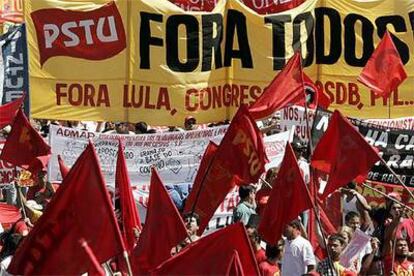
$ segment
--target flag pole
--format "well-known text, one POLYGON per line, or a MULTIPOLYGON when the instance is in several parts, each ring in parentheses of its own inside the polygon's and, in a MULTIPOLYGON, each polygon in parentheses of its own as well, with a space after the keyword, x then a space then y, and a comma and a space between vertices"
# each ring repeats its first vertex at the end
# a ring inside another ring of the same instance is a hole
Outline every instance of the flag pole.
POLYGON ((383 196, 392 201, 401 205, 405 208, 412 212, 414 212, 414 209, 405 204, 398 200, 392 197, 391 197, 385 193, 384 193, 381 191, 364 183, 362 183, 362 187, 363 186, 383 196))
POLYGON ((128 273, 129 276, 133 276, 133 275, 130 262, 128 253, 125 249, 123 252, 123 255, 127 265, 128 273))
MULTIPOLYGON (((316 202, 313 200, 308 187, 305 182, 305 186, 307 193, 309 199, 310 199, 314 213, 315 213, 315 217, 321 231, 323 243, 326 250, 328 259, 329 267, 332 272, 336 271, 335 270, 333 263, 332 257, 328 249, 326 233, 325 235, 324 231, 321 221, 318 214, 318 210, 316 206, 316 202)), ((314 184, 316 187, 316 183, 314 183, 314 175, 312 169, 310 171, 311 175, 310 180, 311 178, 312 184, 314 184)), ((316 190, 315 192, 315 199, 316 197, 316 190)))
POLYGON ((270 185, 269 181, 268 183, 265 179, 263 179, 262 175, 259 179, 267 186, 271 189, 274 188, 270 185))
POLYGON ((391 267, 391 271, 389 271, 389 275, 395 275, 392 273, 393 271, 395 259, 395 257, 396 245, 397 235, 395 234, 394 236, 392 250, 392 258, 391 267))
POLYGON ((412 199, 414 199, 414 195, 413 194, 409 189, 404 183, 400 177, 394 171, 391 167, 387 165, 386 161, 380 156, 378 155, 380 159, 380 160, 388 169, 403 187, 408 193, 412 199))
POLYGON ((114 274, 114 273, 111 268, 109 264, 107 263, 109 262, 105 262, 103 265, 105 266, 103 267, 107 267, 106 268, 109 272, 111 276, 115 275, 114 274))

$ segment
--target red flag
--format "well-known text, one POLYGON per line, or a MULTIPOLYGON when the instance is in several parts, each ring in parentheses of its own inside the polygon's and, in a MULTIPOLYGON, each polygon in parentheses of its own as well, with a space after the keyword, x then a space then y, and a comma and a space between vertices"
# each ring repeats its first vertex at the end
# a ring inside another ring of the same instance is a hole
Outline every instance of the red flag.
MULTIPOLYGON (((234 175, 230 173, 223 163, 221 159, 214 157, 213 158, 211 166, 205 177, 204 182, 202 185, 200 194, 197 201, 194 209, 200 218, 200 223, 198 233, 196 234, 201 235, 207 227, 210 220, 219 206, 224 200, 227 195, 236 185, 238 181, 234 175)), ((188 205, 187 202, 185 212, 191 211, 197 195, 197 191, 191 191, 191 201, 188 205)), ((200 188, 195 187, 198 191, 200 188)))
POLYGON ((299 168, 291 145, 287 143, 284 157, 278 174, 273 185, 273 188, 259 225, 258 229, 259 233, 264 240, 269 243, 275 245, 280 238, 286 225, 296 218, 297 218, 300 213, 312 207, 312 202, 306 187, 299 168))
POLYGON ((44 140, 37 131, 33 128, 21 109, 20 108, 13 123, 11 132, 6 141, 3 149, 0 155, 0 159, 21 167, 30 171, 34 174, 45 167, 49 160, 51 153, 51 148, 44 140))
POLYGON ((21 218, 20 210, 16 207, 15 206, 3 203, 0 203, 0 223, 4 224, 13 223, 17 221, 21 218))
POLYGON ((90 265, 86 255, 79 247, 78 239, 85 238, 94 252, 99 263, 103 263, 124 250, 123 241, 115 217, 93 145, 90 142, 65 178, 43 214, 15 253, 8 270, 9 273, 23 275, 44 274, 65 275, 81 274, 87 271, 90 265))
POLYGON ((386 98, 407 78, 401 58, 392 40, 391 34, 387 31, 380 42, 363 69, 357 80, 369 88, 376 94, 386 98))
POLYGON ((83 239, 83 238, 79 241, 81 245, 89 259, 91 264, 92 264, 92 269, 89 269, 88 271, 88 275, 101 275, 101 276, 105 275, 105 273, 102 267, 97 260, 95 255, 92 250, 89 246, 85 239, 83 239))
POLYGON ((228 276, 239 276, 237 275, 243 276, 244 274, 243 268, 239 255, 236 250, 233 250, 233 254, 225 275, 228 276))
POLYGON ((262 134, 247 109, 245 105, 240 106, 219 146, 215 159, 219 159, 224 165, 227 170, 238 178, 243 183, 255 183, 265 170, 265 163, 268 161, 265 150, 262 134))
POLYGON ((176 207, 169 196, 155 169, 152 168, 151 182, 150 189, 147 213, 145 223, 137 245, 134 250, 131 256, 131 263, 134 274, 146 274, 171 256, 171 251, 173 247, 177 245, 187 237, 187 231, 183 221, 176 207))
POLYGON ((305 103, 305 97, 302 73, 301 60, 300 52, 296 52, 283 69, 283 70, 279 72, 269 85, 264 91, 262 95, 249 107, 249 111, 254 119, 261 119, 272 115, 273 113, 289 104, 305 103))
MULTIPOLYGON (((200 189, 202 182, 207 185, 212 185, 206 183, 206 174, 216 153, 218 146, 214 142, 210 141, 205 151, 195 178, 193 186, 189 195, 186 200, 184 209, 183 213, 188 213, 192 211, 194 206, 195 211, 200 217, 200 225, 198 234, 201 235, 208 224, 209 219, 210 220, 211 216, 204 216, 208 213, 199 210, 202 208, 203 202, 199 200, 204 198, 200 189), (193 205, 197 202, 196 206, 193 205), (199 191, 201 193, 198 195, 199 191)), ((211 201, 207 200, 208 207, 211 201)), ((206 191, 204 189, 204 194, 206 191)), ((227 194, 227 189, 225 193, 227 194)))
POLYGON ((205 170, 204 176, 200 175, 200 184, 197 183, 196 190, 190 199, 191 205, 186 203, 186 211, 191 211, 199 189, 201 189, 200 195, 196 203, 195 211, 200 217, 200 226, 198 232, 201 235, 207 226, 209 221, 218 207, 222 203, 226 196, 234 187, 237 184, 255 183, 264 171, 264 166, 267 160, 262 136, 255 122, 249 114, 245 106, 241 106, 232 121, 222 141, 215 154, 211 153, 211 161, 204 160, 200 170, 200 174, 205 170))
POLYGON ((313 154, 311 162, 312 167, 329 174, 329 179, 321 198, 323 200, 330 194, 339 188, 345 185, 360 175, 366 175, 371 168, 380 158, 375 150, 361 135, 354 127, 351 123, 342 116, 336 109, 329 123, 327 130, 318 143, 313 154))
POLYGON ((240 260, 237 265, 241 265, 242 272, 246 275, 260 275, 254 255, 244 227, 240 222, 229 226, 204 237, 194 242, 178 254, 167 260, 154 271, 154 275, 224 275, 230 271, 233 271, 234 253, 236 251, 240 260))
POLYGON ((61 155, 58 155, 58 161, 60 172, 63 180, 64 178, 68 173, 69 171, 69 169, 64 163, 63 158, 62 160, 61 155))
POLYGON ((0 106, 0 129, 1 129, 8 125, 11 125, 16 115, 24 100, 24 95, 19 98, 13 101, 6 104, 0 106))
POLYGON ((314 96, 313 107, 311 103, 311 108, 315 108, 319 106, 327 110, 329 106, 331 102, 330 103, 330 99, 323 91, 323 89, 321 89, 314 83, 310 77, 308 77, 304 72, 303 74, 303 78, 305 89, 305 91, 310 90, 312 94, 313 93, 314 96))
POLYGON ((134 233, 134 228, 141 230, 141 224, 135 201, 133 196, 125 160, 124 151, 121 140, 119 140, 118 153, 116 172, 115 183, 115 198, 116 196, 115 207, 116 209, 120 209, 121 213, 122 223, 120 224, 122 233, 126 247, 128 251, 132 251, 136 243, 136 239, 134 233))

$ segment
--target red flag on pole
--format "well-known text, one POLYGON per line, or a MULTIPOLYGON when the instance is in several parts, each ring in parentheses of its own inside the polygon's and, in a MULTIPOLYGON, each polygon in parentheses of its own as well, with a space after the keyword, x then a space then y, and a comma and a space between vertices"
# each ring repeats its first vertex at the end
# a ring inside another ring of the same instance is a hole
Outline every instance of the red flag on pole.
POLYGON ((262 95, 249 107, 249 111, 252 117, 256 120, 271 116, 273 113, 289 104, 305 103, 305 94, 303 82, 301 62, 301 57, 299 52, 296 52, 283 69, 283 70, 279 72, 269 85, 264 91, 262 95))
POLYGON ((236 266, 243 270, 239 272, 248 275, 260 275, 256 260, 244 227, 241 223, 236 223, 204 237, 194 242, 178 254, 172 257, 159 266, 154 272, 155 275, 225 275, 229 272, 234 271, 234 253, 236 251, 240 260, 236 266))
POLYGON ((64 178, 68 173, 69 171, 69 169, 64 163, 63 158, 62 160, 61 155, 58 155, 58 161, 60 172, 63 180, 64 178))
POLYGON ((376 151, 362 136, 347 119, 342 116, 336 109, 329 123, 327 130, 317 144, 311 160, 311 166, 314 168, 329 174, 328 182, 321 197, 322 201, 330 194, 351 181, 360 176, 366 175, 373 165, 380 159, 376 151))
POLYGON ((245 105, 240 106, 219 146, 215 159, 219 159, 228 171, 237 177, 243 184, 256 182, 265 170, 265 163, 268 161, 265 150, 262 134, 250 114, 245 105))
POLYGON ((183 221, 176 207, 169 196, 155 169, 153 167, 152 170, 148 207, 145 223, 137 245, 133 251, 131 257, 131 263, 134 274, 146 274, 171 256, 171 251, 173 247, 177 245, 187 237, 187 231, 183 221))
POLYGON ((300 213, 312 207, 312 202, 303 179, 295 156, 291 146, 288 142, 287 144, 284 157, 280 169, 273 185, 273 188, 259 225, 258 229, 259 233, 264 240, 269 243, 275 245, 281 237, 286 224, 297 218, 300 213))
POLYGON ((89 259, 91 264, 92 264, 92 269, 89 269, 88 271, 88 275, 98 275, 102 276, 106 274, 105 273, 102 267, 97 260, 95 255, 92 250, 89 246, 85 239, 83 239, 83 238, 79 241, 82 247, 89 259))
MULTIPOLYGON (((205 194, 209 189, 212 184, 214 188, 214 182, 210 182, 206 176, 207 171, 212 168, 212 162, 217 151, 218 147, 214 142, 210 141, 205 151, 195 178, 193 186, 191 191, 186 200, 184 209, 183 213, 188 213, 194 210, 194 212, 198 214, 200 218, 200 222, 198 234, 201 236, 215 210, 211 212, 209 211, 212 200, 208 195, 218 194, 228 194, 228 188, 225 189, 225 191, 221 192, 216 191, 212 193, 205 194), (202 189, 200 192, 200 187, 202 189), (204 187, 200 186, 203 185, 204 187)), ((225 186, 221 180, 220 183, 220 188, 225 186)))
POLYGON ((20 275, 39 275, 44 274, 65 275, 81 274, 88 271, 90 265, 86 255, 79 247, 79 239, 83 238, 88 240, 89 245, 96 254, 97 262, 102 263, 124 251, 123 241, 119 230, 98 161, 93 145, 90 142, 65 178, 43 214, 20 246, 16 252, 8 269, 9 273, 20 275))
POLYGON ((1 159, 17 166, 19 166, 30 171, 34 174, 43 169, 47 164, 50 158, 51 153, 51 149, 38 132, 33 128, 21 109, 20 108, 13 123, 11 132, 6 141, 0 156, 1 159))
POLYGON ((115 195, 116 199, 115 204, 115 208, 121 211, 122 224, 120 225, 125 244, 128 251, 132 251, 136 243, 136 239, 134 233, 134 228, 141 230, 141 224, 135 201, 133 196, 127 169, 123 146, 121 140, 119 140, 118 153, 116 172, 115 183, 115 195))
POLYGON ((8 125, 11 125, 16 115, 24 100, 24 95, 19 98, 13 101, 6 104, 0 106, 0 129, 1 129, 8 125))
MULTIPOLYGON (((267 161, 263 140, 261 133, 256 124, 249 114, 245 106, 241 106, 232 121, 220 145, 215 153, 209 153, 212 161, 204 160, 200 170, 200 174, 206 171, 203 175, 200 175, 200 184, 197 183, 196 190, 190 197, 190 204, 186 204, 186 211, 191 211, 196 201, 195 211, 200 217, 200 226, 198 232, 201 235, 207 226, 209 221, 218 207, 222 203, 226 196, 236 184, 255 183, 264 171, 264 166, 267 161)), ((215 151, 213 148, 209 150, 215 151)))
POLYGON ((387 98, 407 77, 402 61, 389 32, 387 31, 363 69, 358 79, 358 80, 373 91, 377 95, 387 98))

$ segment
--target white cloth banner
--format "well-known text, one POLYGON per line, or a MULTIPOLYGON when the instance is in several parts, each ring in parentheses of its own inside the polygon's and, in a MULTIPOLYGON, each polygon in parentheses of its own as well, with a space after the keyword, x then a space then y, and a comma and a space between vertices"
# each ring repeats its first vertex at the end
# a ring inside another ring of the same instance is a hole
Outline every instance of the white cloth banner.
MULTIPOLYGON (((126 161, 132 186, 148 184, 150 177, 150 168, 153 164, 157 169, 164 184, 193 183, 197 171, 206 147, 211 140, 219 144, 228 126, 223 126, 184 132, 172 132, 142 135, 120 135, 91 132, 59 126, 51 125, 50 130, 50 144, 52 148, 52 155, 49 165, 49 181, 61 181, 61 177, 57 158, 59 154, 68 168, 72 166, 87 144, 90 137, 93 141, 100 161, 102 171, 107 184, 113 186, 115 176, 118 140, 119 136, 124 140, 126 161)), ((278 166, 283 158, 286 143, 289 139, 289 132, 284 132, 265 137, 266 150, 272 166, 278 166)))
POLYGON ((68 168, 72 166, 87 144, 88 138, 92 138, 100 161, 101 169, 107 184, 113 186, 114 182, 119 138, 124 139, 126 161, 129 174, 132 185, 147 184, 150 178, 150 169, 152 165, 156 167, 164 183, 192 183, 205 149, 210 140, 219 143, 225 133, 227 126, 218 127, 201 130, 182 132, 171 132, 156 134, 132 135, 121 135, 90 132, 86 131, 51 125, 50 130, 50 144, 52 148, 52 155, 49 166, 49 181, 61 181, 61 177, 57 157, 60 154, 68 168))

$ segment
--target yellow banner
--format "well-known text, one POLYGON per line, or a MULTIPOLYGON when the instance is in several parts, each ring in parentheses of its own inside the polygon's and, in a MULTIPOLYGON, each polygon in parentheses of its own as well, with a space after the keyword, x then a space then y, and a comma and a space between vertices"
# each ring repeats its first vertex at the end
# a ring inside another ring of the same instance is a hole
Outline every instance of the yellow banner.
POLYGON ((414 4, 409 0, 401 0, 397 6, 392 0, 363 2, 346 0, 324 1, 308 0, 297 8, 281 13, 269 15, 259 15, 236 0, 220 1, 212 12, 186 12, 168 1, 160 0, 113 1, 96 0, 87 3, 59 0, 30 0, 25 2, 25 13, 30 61, 31 110, 33 117, 68 120, 143 121, 157 125, 181 125, 187 115, 194 115, 199 123, 218 121, 230 118, 240 104, 253 102, 284 65, 295 50, 301 49, 306 72, 323 88, 333 101, 332 108, 337 108, 350 116, 364 118, 379 118, 390 117, 414 116, 414 79, 413 48, 414 4), (355 80, 380 39, 386 27, 399 39, 397 45, 409 77, 392 96, 390 108, 355 80))

